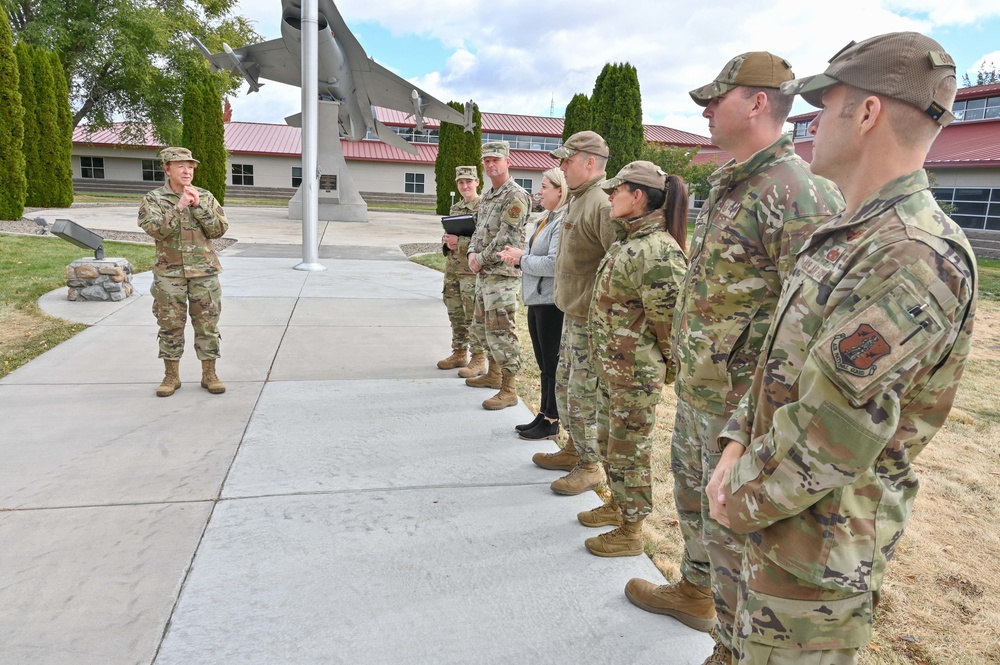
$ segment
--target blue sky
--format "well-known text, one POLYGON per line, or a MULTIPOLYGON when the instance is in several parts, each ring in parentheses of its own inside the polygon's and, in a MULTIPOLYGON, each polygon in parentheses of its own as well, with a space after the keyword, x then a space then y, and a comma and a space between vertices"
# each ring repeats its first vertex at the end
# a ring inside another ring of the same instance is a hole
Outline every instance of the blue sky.
MULTIPOLYGON (((553 98, 557 117, 576 92, 591 93, 594 80, 606 62, 627 61, 636 66, 642 87, 644 121, 706 135, 706 122, 686 92, 712 80, 730 57, 750 50, 768 50, 787 58, 799 76, 822 72, 828 59, 848 42, 895 30, 916 30, 936 38, 956 60, 959 75, 975 72, 983 58, 1000 68, 1000 3, 995 0, 838 0, 836 13, 828 9, 832 3, 810 3, 799 0, 766 0, 751 6, 744 0, 715 0, 711 3, 667 0, 632 0, 621 5, 628 10, 616 15, 604 0, 552 0, 547 4, 518 0, 438 0, 434 3, 415 3, 410 0, 342 0, 336 5, 370 57, 443 101, 474 99, 484 111, 548 116, 553 98)), ((233 102, 233 120, 281 123, 284 117, 298 111, 299 90, 268 82, 258 94, 246 95, 245 88, 233 102)), ((240 0, 239 11, 255 22, 257 31, 269 39, 279 37, 281 0, 240 0)), ((793 114, 808 111, 808 105, 797 101, 793 114)))

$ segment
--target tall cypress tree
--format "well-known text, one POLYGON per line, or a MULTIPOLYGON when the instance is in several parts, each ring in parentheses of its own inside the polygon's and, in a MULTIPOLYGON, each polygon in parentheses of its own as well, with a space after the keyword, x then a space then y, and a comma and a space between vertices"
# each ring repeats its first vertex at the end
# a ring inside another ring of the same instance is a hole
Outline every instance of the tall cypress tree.
POLYGON ((54 205, 58 207, 69 207, 74 199, 72 159, 73 116, 69 99, 69 84, 65 69, 57 53, 53 51, 48 53, 53 78, 57 110, 57 124, 58 128, 57 145, 58 153, 52 156, 52 176, 54 180, 55 198, 54 205))
MULTIPOLYGON (((437 213, 444 215, 449 212, 451 204, 450 192, 456 192, 456 202, 459 197, 455 184, 455 170, 457 166, 476 165, 479 179, 482 183, 482 172, 481 151, 482 141, 481 116, 478 106, 474 104, 473 109, 474 130, 466 133, 463 126, 444 122, 440 124, 439 135, 438 154, 435 164, 435 171, 437 206, 437 213)), ((460 113, 464 113, 464 105, 453 101, 447 104, 460 113)))
POLYGON ((592 117, 591 118, 590 100, 585 94, 579 93, 573 96, 566 108, 565 114, 563 134, 562 138, 564 142, 575 133, 591 129, 592 117))
POLYGON ((3 166, 0 170, 0 220, 18 220, 23 214, 26 191, 25 162, 23 151, 24 129, 24 111, 19 90, 19 75, 17 63, 13 48, 12 33, 6 11, 0 5, 0 110, 0 162, 3 166))
POLYGON ((50 64, 50 59, 47 52, 41 49, 33 49, 33 71, 35 86, 35 112, 38 124, 38 150, 39 158, 43 163, 43 176, 35 188, 38 195, 39 206, 48 207, 55 207, 59 198, 50 167, 51 162, 57 155, 59 148, 58 107, 56 97, 55 82, 50 64))
POLYGON ((211 191, 220 204, 224 204, 227 181, 227 152, 225 144, 225 128, 223 117, 222 83, 218 76, 209 74, 201 84, 202 118, 204 125, 201 130, 201 154, 195 157, 202 162, 194 173, 197 186, 211 191))
MULTIPOLYGON (((204 161, 204 128, 206 124, 204 116, 204 90, 199 77, 194 77, 186 83, 182 105, 182 132, 181 145, 189 149, 194 157, 200 161, 204 161)), ((199 167, 195 172, 195 178, 198 178, 199 167)))
POLYGON ((19 89, 24 110, 24 132, 23 151, 25 162, 26 194, 25 205, 37 207, 45 204, 41 191, 48 181, 39 152, 39 141, 40 137, 39 114, 36 107, 36 97, 34 67, 34 48, 24 41, 20 41, 13 49, 17 60, 19 79, 19 89))
POLYGON ((627 63, 613 65, 609 63, 603 69, 596 82, 591 104, 593 124, 592 129, 605 138, 609 144, 610 154, 606 172, 613 174, 626 164, 639 158, 645 142, 642 121, 641 96, 637 72, 633 66, 627 63))

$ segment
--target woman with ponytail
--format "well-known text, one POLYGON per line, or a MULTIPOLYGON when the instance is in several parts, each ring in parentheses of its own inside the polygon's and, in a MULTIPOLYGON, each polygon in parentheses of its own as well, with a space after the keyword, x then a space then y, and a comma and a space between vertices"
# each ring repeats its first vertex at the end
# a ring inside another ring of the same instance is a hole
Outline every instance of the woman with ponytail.
POLYGON ((599 266, 589 317, 599 381, 598 441, 613 496, 609 504, 578 514, 580 522, 590 527, 617 526, 614 530, 586 540, 585 545, 595 555, 611 557, 643 554, 641 523, 652 509, 651 454, 651 434, 663 386, 674 378, 670 341, 675 302, 687 268, 685 255, 688 199, 683 179, 668 175, 650 161, 636 161, 625 166, 616 176, 599 185, 610 195, 612 215, 618 237, 599 266))

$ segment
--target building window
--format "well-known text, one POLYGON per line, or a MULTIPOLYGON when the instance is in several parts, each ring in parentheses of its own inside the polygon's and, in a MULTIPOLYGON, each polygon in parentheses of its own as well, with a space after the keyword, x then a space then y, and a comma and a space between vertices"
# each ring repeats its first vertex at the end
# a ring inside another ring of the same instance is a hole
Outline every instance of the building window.
POLYGON ((239 186, 254 186, 253 165, 239 164, 232 164, 232 184, 239 186))
POLYGON ((1000 96, 966 100, 955 102, 952 109, 957 121, 969 121, 1000 118, 1000 96))
POLYGON ((404 193, 424 194, 425 175, 421 173, 405 173, 404 184, 404 193))
POLYGON ((808 128, 812 121, 813 120, 807 120, 795 122, 793 138, 797 139, 804 138, 811 138, 808 132, 808 128))
POLYGON ((515 183, 525 189, 529 196, 531 196, 533 192, 532 189, 533 184, 532 179, 528 178, 515 178, 515 183))
POLYGON ((302 167, 291 167, 291 187, 296 188, 300 186, 302 181, 302 167))
POLYGON ((562 145, 562 140, 558 137, 547 137, 501 133, 483 132, 482 137, 483 142, 502 141, 507 141, 512 149, 548 151, 554 150, 562 145))
POLYGON ((104 162, 103 157, 81 157, 81 177, 87 179, 105 179, 104 162))
POLYGON ((165 176, 164 172, 156 160, 141 160, 142 181, 158 182, 162 182, 165 180, 165 176))
POLYGON ((995 230, 1000 231, 1000 188, 935 188, 931 191, 940 203, 945 204, 946 211, 955 222, 963 228, 979 230, 995 230))

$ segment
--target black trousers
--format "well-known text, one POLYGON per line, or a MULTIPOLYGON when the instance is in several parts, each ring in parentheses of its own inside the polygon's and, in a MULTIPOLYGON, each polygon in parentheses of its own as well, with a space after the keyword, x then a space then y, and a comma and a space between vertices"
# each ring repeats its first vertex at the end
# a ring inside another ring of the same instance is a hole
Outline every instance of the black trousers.
POLYGON ((534 351, 535 358, 540 370, 541 390, 540 413, 552 419, 558 419, 558 411, 555 395, 555 376, 558 363, 563 320, 563 312, 554 305, 529 305, 527 309, 527 324, 534 351))

